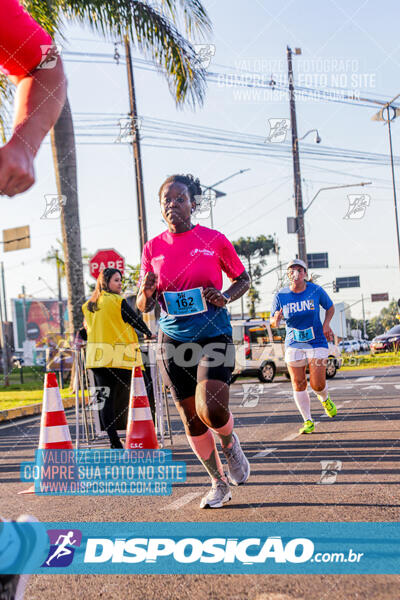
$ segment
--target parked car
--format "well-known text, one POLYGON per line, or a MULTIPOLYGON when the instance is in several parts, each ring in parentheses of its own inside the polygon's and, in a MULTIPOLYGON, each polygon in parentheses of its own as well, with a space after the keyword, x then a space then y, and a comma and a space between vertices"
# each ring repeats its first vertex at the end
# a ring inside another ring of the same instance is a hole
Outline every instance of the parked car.
MULTIPOLYGON (((249 319, 245 320, 232 320, 233 340, 236 347, 236 363, 233 375, 234 380, 240 375, 256 375, 261 382, 268 383, 272 382, 276 374, 282 374, 289 375, 287 365, 284 359, 286 330, 284 326, 276 328, 271 328, 269 320, 257 319, 249 319)), ((326 370, 327 378, 333 378, 336 374, 337 370, 341 367, 342 361, 339 348, 333 344, 329 343, 329 358, 326 370)))
POLYGON ((384 334, 377 336, 372 340, 371 345, 371 350, 374 354, 376 352, 395 351, 399 350, 400 346, 400 325, 396 325, 389 330, 384 334))
POLYGON ((346 353, 350 353, 359 352, 364 349, 364 345, 362 340, 350 339, 345 339, 347 340, 342 340, 339 344, 340 349, 346 353))
POLYGON ((361 339, 360 342, 362 352, 363 351, 370 351, 370 345, 369 341, 365 339, 361 339))
POLYGON ((339 342, 338 346, 341 351, 346 353, 350 353, 354 350, 353 349, 351 342, 348 340, 341 340, 343 341, 339 342))
POLYGON ((352 351, 355 352, 359 352, 361 348, 360 343, 358 340, 354 339, 350 339, 349 341, 352 347, 352 351))

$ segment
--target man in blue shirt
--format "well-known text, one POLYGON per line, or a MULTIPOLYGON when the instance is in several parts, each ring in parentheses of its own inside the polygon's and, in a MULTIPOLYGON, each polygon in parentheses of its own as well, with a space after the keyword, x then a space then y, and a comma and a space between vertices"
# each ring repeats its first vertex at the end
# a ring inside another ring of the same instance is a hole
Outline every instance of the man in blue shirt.
POLYGON ((307 390, 306 367, 308 361, 310 375, 310 384, 323 406, 327 415, 331 417, 335 416, 337 412, 336 407, 330 398, 326 382, 326 364, 328 356, 328 341, 333 340, 333 333, 330 327, 330 322, 334 313, 333 302, 323 288, 307 280, 307 264, 298 258, 290 262, 287 269, 290 282, 289 286, 281 289, 274 297, 271 312, 271 326, 276 328, 284 317, 287 331, 285 357, 292 383, 295 402, 304 420, 304 424, 298 433, 311 433, 316 429, 311 416, 309 395, 307 390), (324 324, 320 318, 320 305, 326 310, 324 324))

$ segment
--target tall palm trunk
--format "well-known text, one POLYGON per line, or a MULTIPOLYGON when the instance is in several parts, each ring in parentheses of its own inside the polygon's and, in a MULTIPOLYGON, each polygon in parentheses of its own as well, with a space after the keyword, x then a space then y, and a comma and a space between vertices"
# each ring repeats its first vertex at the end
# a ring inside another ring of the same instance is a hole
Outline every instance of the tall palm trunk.
POLYGON ((68 98, 67 98, 60 116, 51 133, 51 141, 56 179, 58 194, 66 197, 66 202, 61 207, 61 219, 68 298, 69 331, 75 334, 81 326, 83 317, 81 307, 85 300, 83 271, 79 213, 77 185, 77 172, 74 129, 71 111, 68 98))

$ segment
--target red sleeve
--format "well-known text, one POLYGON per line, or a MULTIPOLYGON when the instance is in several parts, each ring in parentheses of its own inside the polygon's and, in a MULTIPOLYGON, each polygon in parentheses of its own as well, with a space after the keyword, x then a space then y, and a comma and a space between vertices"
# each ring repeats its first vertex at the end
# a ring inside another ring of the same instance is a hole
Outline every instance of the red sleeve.
POLYGON ((231 242, 227 239, 225 235, 221 234, 220 241, 219 256, 221 268, 227 275, 230 279, 234 279, 240 275, 246 270, 231 242))
POLYGON ((27 74, 39 65, 45 53, 46 48, 42 49, 41 46, 48 46, 52 44, 52 39, 21 6, 17 0, 0 0, 0 70, 8 75, 17 76, 22 76, 27 74))

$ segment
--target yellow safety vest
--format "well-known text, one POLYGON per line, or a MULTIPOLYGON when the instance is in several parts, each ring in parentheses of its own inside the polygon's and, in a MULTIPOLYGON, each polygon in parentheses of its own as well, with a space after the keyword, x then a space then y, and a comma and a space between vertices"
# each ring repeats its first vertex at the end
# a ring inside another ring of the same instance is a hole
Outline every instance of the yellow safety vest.
POLYGON ((98 310, 94 312, 89 311, 87 301, 82 307, 87 326, 86 368, 115 368, 132 369, 135 365, 144 368, 136 332, 131 325, 123 321, 121 314, 121 305, 123 298, 117 294, 102 291, 97 302, 98 310))

